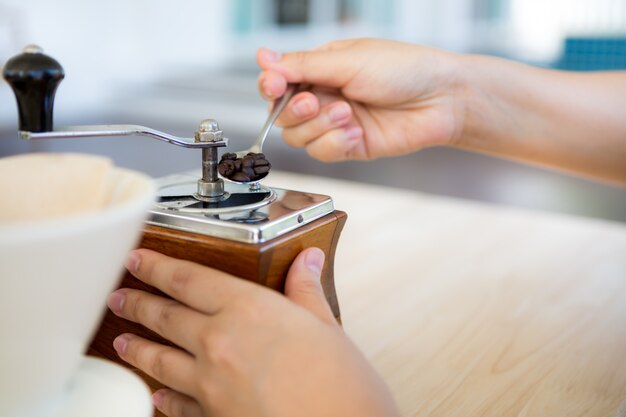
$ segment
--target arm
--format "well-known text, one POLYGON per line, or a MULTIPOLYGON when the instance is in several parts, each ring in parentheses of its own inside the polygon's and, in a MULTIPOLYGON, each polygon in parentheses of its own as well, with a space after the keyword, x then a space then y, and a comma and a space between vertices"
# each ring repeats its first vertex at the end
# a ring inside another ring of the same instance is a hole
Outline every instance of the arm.
POLYGON ((479 56, 465 56, 460 58, 463 62, 461 67, 466 88, 465 101, 466 114, 463 132, 455 144, 462 148, 558 168, 610 181, 626 183, 626 72, 610 72, 580 73, 545 70, 494 58, 479 56))
POLYGON ((626 72, 600 73, 570 73, 541 69, 492 57, 461 55, 410 44, 372 39, 333 42, 311 51, 280 54, 264 49, 259 51, 258 61, 263 71, 259 77, 260 92, 269 99, 282 95, 287 82, 303 82, 313 84, 311 92, 301 93, 294 98, 279 120, 286 142, 293 146, 305 147, 312 156, 323 161, 351 159, 368 159, 405 154, 428 146, 448 145, 553 167, 589 176, 626 184, 626 72), (344 117, 332 119, 333 109, 343 109, 344 117))

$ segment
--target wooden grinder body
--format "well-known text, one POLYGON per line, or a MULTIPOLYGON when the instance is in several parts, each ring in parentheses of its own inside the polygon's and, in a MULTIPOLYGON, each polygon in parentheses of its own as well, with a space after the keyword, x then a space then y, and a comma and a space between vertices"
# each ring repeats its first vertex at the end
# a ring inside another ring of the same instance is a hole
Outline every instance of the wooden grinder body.
MULTIPOLYGON (((308 247, 319 247, 325 252, 326 260, 322 273, 321 282, 327 299, 336 318, 340 322, 340 313, 335 290, 333 270, 335 252, 339 237, 347 217, 344 212, 335 211, 317 220, 269 241, 257 244, 244 243, 217 238, 204 235, 149 225, 145 227, 140 247, 154 250, 172 257, 191 261, 208 266, 283 292, 286 275, 291 263, 302 250, 308 247)), ((112 342, 119 334, 129 332, 166 344, 172 344, 144 327, 120 318, 107 311, 105 316, 90 346, 88 353, 95 356, 103 357, 128 367, 126 363, 120 360, 113 347, 112 342)), ((162 295, 160 291, 148 286, 126 273, 120 285, 121 288, 135 288, 162 295)), ((162 388, 161 384, 138 370, 134 369, 148 384, 154 390, 162 388)))

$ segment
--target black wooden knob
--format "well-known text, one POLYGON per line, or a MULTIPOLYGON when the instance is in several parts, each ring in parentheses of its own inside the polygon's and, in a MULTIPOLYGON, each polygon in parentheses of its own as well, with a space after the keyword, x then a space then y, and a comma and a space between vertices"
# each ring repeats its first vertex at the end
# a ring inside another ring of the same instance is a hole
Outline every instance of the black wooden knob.
POLYGON ((64 70, 56 60, 42 53, 41 48, 31 45, 24 48, 23 53, 13 57, 7 61, 4 67, 3 76, 13 89, 17 100, 19 115, 19 130, 33 132, 45 132, 53 130, 53 103, 56 90, 64 76, 64 70))

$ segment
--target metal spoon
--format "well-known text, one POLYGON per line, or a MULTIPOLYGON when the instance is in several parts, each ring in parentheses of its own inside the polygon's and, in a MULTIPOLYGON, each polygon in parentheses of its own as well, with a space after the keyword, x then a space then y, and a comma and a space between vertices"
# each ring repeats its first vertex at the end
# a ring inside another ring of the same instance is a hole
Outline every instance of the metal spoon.
MULTIPOLYGON (((263 145, 274 123, 289 101, 296 91, 299 91, 300 84, 288 84, 287 88, 283 96, 276 100, 272 109, 263 127, 254 144, 248 149, 236 152, 235 153, 238 158, 242 158, 249 153, 262 153, 263 145)), ((268 173, 264 173, 263 176, 253 181, 247 182, 240 182, 221 176, 226 181, 237 184, 245 184, 254 187, 258 187, 258 182, 266 177, 268 173)))

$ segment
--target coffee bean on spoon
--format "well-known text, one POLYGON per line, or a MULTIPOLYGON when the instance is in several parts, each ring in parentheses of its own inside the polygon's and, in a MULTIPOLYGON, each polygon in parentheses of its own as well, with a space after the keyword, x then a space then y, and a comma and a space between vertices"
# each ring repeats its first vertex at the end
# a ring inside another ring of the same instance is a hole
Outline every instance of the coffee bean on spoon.
POLYGON ((268 173, 270 169, 269 165, 264 165, 266 166, 255 166, 254 168, 254 172, 256 176, 257 176, 268 173))
POLYGON ((242 159, 242 167, 250 167, 254 166, 255 161, 253 157, 249 156, 247 156, 242 159))
POLYGON ((249 176, 242 172, 236 172, 229 178, 231 179, 238 182, 250 182, 251 180, 251 178, 249 176))
POLYGON ((265 155, 262 153, 249 153, 245 156, 251 157, 255 160, 266 159, 265 155))
POLYGON ((228 178, 232 175, 237 171, 235 163, 235 161, 228 159, 224 160, 222 160, 218 165, 218 172, 223 176, 227 178, 228 178))
POLYGON ((254 178, 255 176, 255 170, 251 167, 247 166, 243 166, 241 170, 244 174, 251 178, 254 178))

